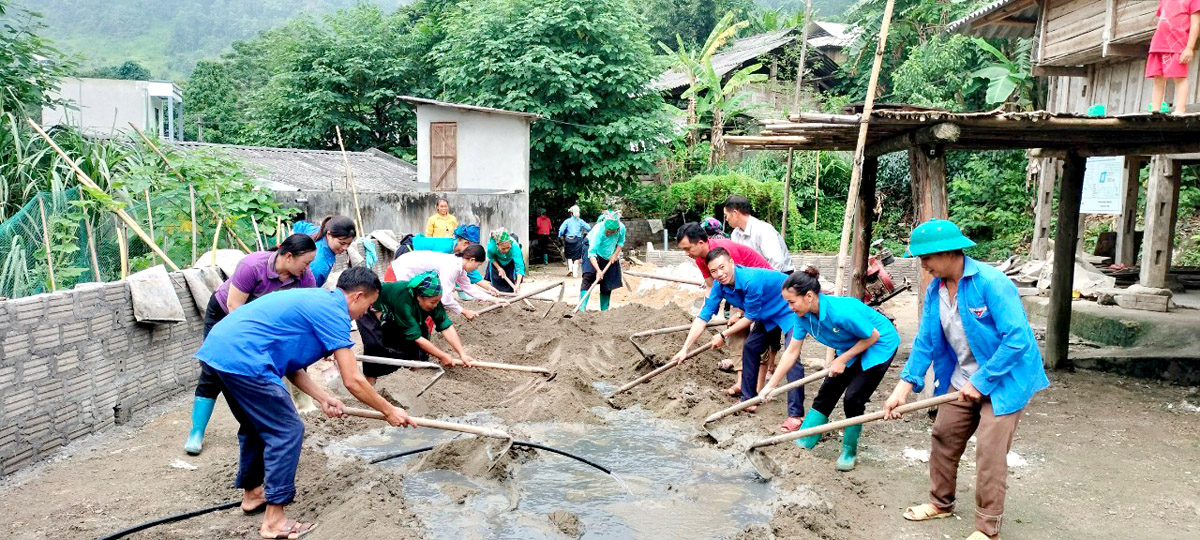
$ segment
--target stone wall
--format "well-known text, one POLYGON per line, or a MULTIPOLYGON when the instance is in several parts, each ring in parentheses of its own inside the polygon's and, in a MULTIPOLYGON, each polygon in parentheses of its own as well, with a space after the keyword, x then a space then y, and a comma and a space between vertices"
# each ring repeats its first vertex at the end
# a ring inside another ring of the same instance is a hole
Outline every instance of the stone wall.
POLYGON ((176 325, 143 325, 135 322, 129 291, 125 282, 80 285, 76 290, 34 296, 0 302, 0 477, 52 454, 57 448, 87 435, 100 432, 129 419, 132 414, 194 387, 199 366, 192 356, 202 342, 202 317, 186 288, 182 275, 170 274, 188 320, 176 325))
MULTIPOLYGON (((811 264, 817 267, 824 278, 832 282, 836 274, 837 260, 836 255, 829 255, 802 253, 792 253, 793 265, 798 269, 805 265, 811 264)), ((919 259, 896 257, 894 262, 886 267, 894 282, 898 285, 906 278, 915 286, 919 281, 920 268, 919 259)), ((679 250, 664 251, 656 250, 648 253, 646 261, 660 266, 675 265, 689 260, 686 254, 679 250)), ((847 270, 847 280, 849 275, 849 270, 847 270)))

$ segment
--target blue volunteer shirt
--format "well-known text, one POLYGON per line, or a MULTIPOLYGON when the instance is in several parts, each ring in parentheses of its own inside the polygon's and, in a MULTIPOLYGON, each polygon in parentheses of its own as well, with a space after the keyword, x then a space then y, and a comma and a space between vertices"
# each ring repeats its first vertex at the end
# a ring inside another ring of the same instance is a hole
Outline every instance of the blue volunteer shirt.
MULTIPOLYGON (((990 398, 997 416, 1007 415, 1023 409, 1034 393, 1048 387, 1049 381, 1044 370, 1042 357, 1016 288, 1009 277, 993 267, 965 257, 963 275, 958 284, 957 306, 970 349, 980 368, 970 377, 971 384, 982 394, 990 398)), ((919 392, 923 389, 925 374, 932 364, 935 378, 935 396, 949 392, 951 378, 958 364, 957 356, 946 339, 941 325, 939 292, 943 280, 934 278, 927 289, 919 328, 909 356, 900 378, 913 384, 914 391, 919 392)))
POLYGON ((216 324, 209 333, 195 357, 217 371, 283 384, 282 377, 306 367, 336 350, 353 346, 350 336, 351 324, 345 296, 342 291, 309 288, 277 291, 242 306, 216 324))
POLYGON ((315 279, 317 287, 322 287, 327 280, 336 261, 337 256, 329 246, 326 237, 315 242, 317 248, 315 256, 309 267, 315 279))
MULTIPOLYGON (((412 239, 413 251, 433 251, 443 253, 452 254, 454 246, 458 243, 458 238, 432 238, 421 235, 414 235, 412 239)), ((477 270, 467 273, 472 284, 477 283, 483 279, 482 273, 477 270)))
POLYGON ((792 331, 796 317, 782 297, 782 286, 788 275, 773 270, 736 266, 734 272, 734 282, 732 288, 714 280, 713 286, 698 317, 708 322, 717 311, 722 300, 726 301, 731 305, 744 311, 746 318, 763 324, 766 330, 780 329, 784 332, 792 331))
POLYGON ((879 332, 879 339, 858 356, 847 361, 847 367, 862 359, 861 369, 865 370, 886 363, 895 355, 900 343, 899 335, 892 324, 887 318, 858 299, 819 294, 819 315, 808 313, 798 317, 792 333, 794 339, 801 340, 810 335, 819 342, 835 350, 839 355, 850 349, 860 340, 869 338, 875 331, 879 332))

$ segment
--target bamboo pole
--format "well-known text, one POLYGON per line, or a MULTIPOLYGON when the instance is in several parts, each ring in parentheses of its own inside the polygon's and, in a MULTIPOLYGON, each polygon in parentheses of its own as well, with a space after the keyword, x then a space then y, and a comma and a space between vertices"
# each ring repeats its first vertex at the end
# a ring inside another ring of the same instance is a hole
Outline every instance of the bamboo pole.
POLYGON ((793 168, 793 161, 794 149, 788 149, 785 177, 785 191, 784 196, 781 229, 781 234, 786 246, 787 234, 787 226, 788 208, 790 205, 790 186, 792 178, 793 168))
POLYGON ((277 215, 276 220, 276 246, 279 246, 282 242, 284 237, 283 235, 282 220, 277 215))
POLYGON ((814 206, 813 229, 817 231, 818 211, 820 192, 819 185, 821 169, 821 163, 820 159, 821 155, 821 151, 817 149, 816 154, 815 174, 814 189, 814 206))
MULTIPOLYGON (((148 222, 149 234, 152 240, 154 239, 155 235, 153 214, 149 188, 146 188, 144 192, 147 208, 148 222)), ((152 265, 157 264, 157 260, 152 253, 151 260, 152 265)))
POLYGON ((120 260, 120 276, 121 280, 125 280, 128 275, 129 266, 128 253, 127 234, 125 230, 125 225, 119 219, 115 219, 114 225, 118 244, 120 260))
POLYGON ((191 245, 191 260, 194 264, 198 257, 198 235, 196 215, 195 192, 193 185, 189 184, 190 217, 191 245))
MULTIPOLYGON (((128 123, 139 135, 143 140, 160 158, 171 172, 177 176, 182 182, 187 183, 187 181, 179 171, 172 165, 168 159, 154 143, 146 136, 142 130, 132 123, 128 123)), ((246 252, 248 253, 252 251, 231 229, 228 233, 232 240, 246 252)), ((221 213, 216 212, 204 201, 205 208, 210 212, 217 215, 223 214, 223 208, 221 213)), ((218 204, 220 204, 219 188, 217 196, 218 200, 218 204)))
MULTIPOLYGON (((67 155, 39 125, 31 119, 27 119, 28 124, 32 126, 42 139, 73 169, 80 183, 89 188, 97 191, 104 192, 89 176, 80 169, 77 163, 67 155)), ((111 208, 110 210, 145 242, 150 246, 151 250, 164 260, 164 261, 174 272, 180 269, 167 255, 122 208, 111 208)))
POLYGON ((358 195, 356 184, 344 145, 339 126, 335 126, 335 132, 346 170, 347 181, 350 185, 356 216, 356 230, 360 238, 364 235, 361 212, 359 204, 358 195))
POLYGON ((254 220, 253 216, 248 215, 248 219, 250 220, 255 236, 255 242, 258 249, 260 251, 264 250, 264 245, 261 236, 260 232, 255 219, 254 220))
POLYGON ((84 220, 86 232, 88 239, 87 241, 92 269, 96 283, 103 281, 100 272, 94 234, 94 228, 91 222, 90 217, 85 210, 84 220))
POLYGON ((811 20, 812 12, 812 0, 807 0, 804 23, 804 27, 802 31, 801 46, 801 51, 797 66, 796 83, 794 94, 793 110, 798 112, 800 108, 800 98, 804 72, 806 68, 806 59, 808 43, 808 28, 811 20))
POLYGON ((56 292, 56 283, 49 231, 44 206, 44 198, 38 193, 38 204, 42 227, 42 236, 48 269, 48 273, 51 291, 56 292))
POLYGON ((217 253, 218 243, 224 220, 218 216, 216 229, 213 238, 211 253, 211 266, 217 267, 217 253))
POLYGON ((631 271, 626 271, 622 274, 625 275, 647 279, 661 280, 700 287, 704 287, 705 283, 702 281, 695 281, 682 278, 678 278, 671 276, 658 275, 631 271))

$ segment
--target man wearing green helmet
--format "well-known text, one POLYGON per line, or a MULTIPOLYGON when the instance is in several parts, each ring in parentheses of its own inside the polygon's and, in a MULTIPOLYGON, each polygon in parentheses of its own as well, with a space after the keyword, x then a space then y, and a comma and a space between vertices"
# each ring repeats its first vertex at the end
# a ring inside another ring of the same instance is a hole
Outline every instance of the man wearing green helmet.
POLYGON ((909 252, 921 259, 921 266, 934 277, 927 291, 917 335, 895 390, 884 406, 886 418, 898 418, 895 408, 905 403, 910 392, 923 390, 924 375, 933 365, 937 395, 959 390, 962 398, 939 406, 933 429, 929 466, 931 502, 908 508, 903 517, 914 522, 951 516, 954 508, 958 463, 969 439, 975 435, 977 464, 975 530, 966 540, 985 540, 998 538, 1003 513, 1007 472, 1007 457, 1020 416, 1033 394, 1049 386, 1038 346, 1015 286, 1005 274, 964 254, 963 249, 976 245, 951 221, 936 218, 919 225, 911 234, 909 252))

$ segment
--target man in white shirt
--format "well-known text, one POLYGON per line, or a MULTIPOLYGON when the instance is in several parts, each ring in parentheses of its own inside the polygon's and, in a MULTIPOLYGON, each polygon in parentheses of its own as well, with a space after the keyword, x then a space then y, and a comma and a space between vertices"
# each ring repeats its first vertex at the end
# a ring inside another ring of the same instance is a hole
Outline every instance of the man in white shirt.
POLYGON ((790 274, 795 270, 783 237, 768 223, 760 220, 751 215, 751 203, 746 197, 739 195, 732 195, 724 202, 724 214, 727 222, 735 228, 731 235, 731 241, 748 246, 759 252, 771 265, 774 270, 790 274))

